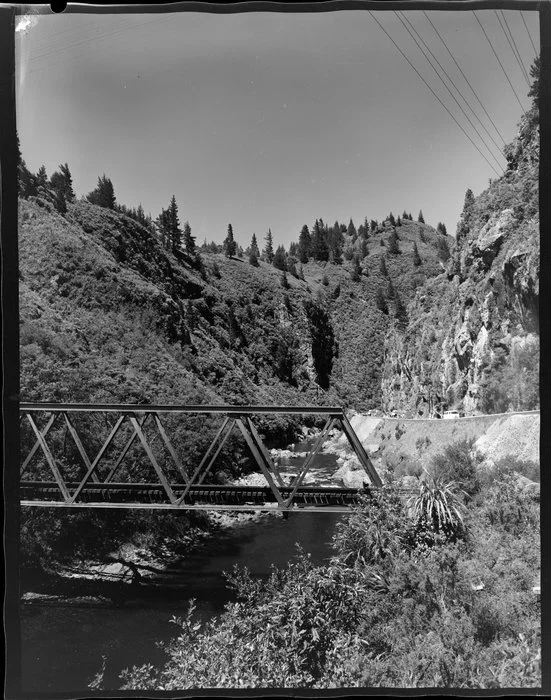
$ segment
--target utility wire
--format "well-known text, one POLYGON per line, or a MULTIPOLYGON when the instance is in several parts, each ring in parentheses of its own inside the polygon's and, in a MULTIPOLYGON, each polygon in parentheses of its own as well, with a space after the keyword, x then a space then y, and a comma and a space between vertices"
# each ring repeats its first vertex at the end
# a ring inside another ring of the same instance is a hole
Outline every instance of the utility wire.
MULTIPOLYGON (((500 147, 493 138, 468 102, 433 52, 416 30, 408 18, 401 11, 399 19, 405 20, 411 29, 424 46, 470 110, 479 123, 486 132, 501 156, 501 151, 500 147)), ((495 157, 492 151, 465 111, 443 79, 436 70, 428 57, 423 51, 411 33, 409 32, 412 37, 437 75, 452 97, 469 123, 499 166, 502 167, 502 165, 495 157)))
POLYGON ((507 17, 504 11, 500 9, 500 13, 509 31, 512 40, 520 60, 524 70, 525 75, 528 81, 529 86, 530 84, 529 73, 525 65, 523 60, 519 49, 517 45, 511 28, 508 22, 507 17))
POLYGON ((374 15, 372 11, 368 9, 368 13, 390 40, 402 56, 426 86, 435 98, 446 111, 448 114, 490 167, 499 177, 499 174, 491 162, 487 158, 470 136, 456 119, 444 103, 427 82, 394 40, 384 27, 374 15))
POLYGON ((516 44, 513 37, 509 35, 503 23, 502 19, 505 20, 502 10, 499 14, 495 9, 494 13, 499 23, 514 56, 517 63, 526 82, 528 86, 530 85, 528 76, 525 69, 517 49, 516 44))
POLYGON ((494 128, 496 132, 505 146, 506 143, 505 139, 491 117, 488 113, 478 95, 467 77, 463 71, 438 30, 427 14, 423 9, 423 13, 437 35, 458 69, 476 99, 494 128))
POLYGON ((482 30, 502 70, 517 100, 524 114, 525 109, 504 67, 499 57, 494 48, 494 47, 485 30, 474 10, 473 9, 472 13, 482 30))
POLYGON ((534 51, 534 52, 537 58, 538 52, 536 48, 532 39, 532 37, 527 25, 524 15, 522 11, 520 11, 520 14, 524 25, 528 35, 534 51))
MULTIPOLYGON (((490 148, 483 137, 480 133, 451 90, 434 66, 427 54, 423 49, 400 15, 395 10, 394 13, 398 18, 424 56, 435 73, 446 89, 461 111, 463 115, 467 120, 488 151, 490 155, 495 161, 500 169, 503 167, 490 148)), ((438 61, 427 46, 427 49, 435 59, 438 64, 438 61)), ((411 26, 410 22, 406 19, 407 23, 411 26)), ((414 28, 412 27, 413 31, 417 34, 414 28)), ((424 43, 421 37, 418 38, 424 43)), ((496 143, 496 146, 499 151, 499 147, 496 143)))

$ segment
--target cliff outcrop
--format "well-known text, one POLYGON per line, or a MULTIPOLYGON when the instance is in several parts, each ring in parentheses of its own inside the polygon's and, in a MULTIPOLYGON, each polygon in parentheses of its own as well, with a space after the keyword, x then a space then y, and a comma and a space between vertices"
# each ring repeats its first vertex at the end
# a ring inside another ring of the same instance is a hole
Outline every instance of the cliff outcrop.
POLYGON ((430 416, 452 409, 462 410, 467 415, 514 410, 530 410, 538 407, 539 324, 538 313, 539 285, 539 232, 538 185, 539 143, 538 111, 536 103, 521 119, 517 137, 504 151, 509 165, 506 172, 476 198, 469 189, 457 230, 456 243, 444 273, 428 281, 418 291, 408 308, 408 325, 404 328, 393 327, 387 338, 382 382, 383 406, 387 411, 396 410, 405 416, 430 416))

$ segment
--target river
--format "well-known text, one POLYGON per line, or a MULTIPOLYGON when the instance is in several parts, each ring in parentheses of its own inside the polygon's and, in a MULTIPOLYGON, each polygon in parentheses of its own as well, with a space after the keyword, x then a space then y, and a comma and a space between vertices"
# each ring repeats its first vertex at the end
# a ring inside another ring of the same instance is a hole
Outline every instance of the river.
MULTIPOLYGON (((119 674, 123 669, 148 662, 158 665, 166 658, 158 643, 168 641, 177 635, 178 627, 170 622, 171 616, 185 614, 190 597, 196 599, 197 613, 204 621, 222 612, 225 603, 232 599, 232 592, 226 586, 223 572, 232 570, 235 565, 247 567, 253 576, 268 577, 273 565, 282 567, 295 556, 297 542, 307 552, 315 563, 323 563, 332 555, 331 540, 341 515, 321 512, 291 514, 287 520, 274 515, 267 515, 257 520, 242 522, 206 540, 200 550, 168 564, 178 584, 176 588, 160 589, 146 599, 130 589, 120 605, 108 603, 94 605, 75 602, 23 605, 21 611, 22 669, 22 689, 24 693, 41 692, 83 693, 87 691, 87 685, 101 667, 105 656, 104 689, 113 690, 120 686, 119 674)), ((335 468, 335 455, 320 455, 315 470, 322 482, 335 468)), ((288 471, 293 471, 301 460, 287 460, 288 471)), ((295 449, 306 449, 306 445, 297 445, 295 449)))

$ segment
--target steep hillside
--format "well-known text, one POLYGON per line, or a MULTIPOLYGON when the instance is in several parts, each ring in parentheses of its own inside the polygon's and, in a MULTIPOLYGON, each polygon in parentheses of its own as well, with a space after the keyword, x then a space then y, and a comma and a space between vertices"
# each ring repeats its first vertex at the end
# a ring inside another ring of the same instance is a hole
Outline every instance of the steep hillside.
MULTIPOLYGON (((406 299, 415 288, 442 269, 438 246, 443 236, 424 224, 408 221, 396 229, 399 249, 390 255, 385 244, 395 228, 386 223, 366 241, 358 272, 354 260, 339 264, 310 262, 303 266, 303 279, 287 274, 262 261, 257 268, 242 259, 206 252, 197 257, 167 252, 152 231, 123 214, 82 201, 69 203, 64 216, 39 197, 20 201, 20 252, 22 399, 29 400, 196 403, 278 403, 283 404, 338 403, 359 408, 372 408, 379 400, 380 372, 384 335, 398 313, 398 298, 406 299), (419 252, 414 261, 413 244, 419 252)), ((265 424, 269 431, 286 423, 272 419, 265 424)))
POLYGON ((456 246, 445 273, 429 281, 415 296, 408 308, 409 322, 405 329, 395 329, 387 339, 382 385, 384 408, 395 409, 407 415, 428 415, 445 409, 460 408, 468 414, 533 409, 539 407, 538 386, 539 344, 538 325, 539 259, 538 167, 539 157, 538 109, 535 103, 521 119, 517 138, 504 150, 509 164, 507 171, 476 198, 468 190, 462 215, 458 225, 456 246))

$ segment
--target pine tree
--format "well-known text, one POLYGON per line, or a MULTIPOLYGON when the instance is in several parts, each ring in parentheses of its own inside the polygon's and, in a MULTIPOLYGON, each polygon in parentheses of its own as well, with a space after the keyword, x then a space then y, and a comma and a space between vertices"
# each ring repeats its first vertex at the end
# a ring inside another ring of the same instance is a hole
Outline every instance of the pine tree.
POLYGON ((398 245, 398 240, 397 235, 395 230, 393 230, 390 235, 388 241, 387 246, 389 254, 395 255, 400 252, 398 245))
POLYGON ((424 225, 425 221, 423 215, 422 210, 420 210, 418 215, 418 219, 417 219, 419 223, 423 223, 424 225))
POLYGON ((183 236, 183 241, 186 252, 190 255, 195 256, 197 252, 195 238, 191 232, 191 228, 187 220, 184 225, 183 236))
POLYGON ((392 226, 394 226, 396 225, 396 221, 391 211, 390 213, 387 220, 389 221, 392 226))
POLYGON ((41 165, 36 175, 36 183, 38 188, 42 187, 46 188, 48 184, 48 178, 45 166, 41 165))
POLYGON ((286 263, 287 267, 287 272, 296 278, 298 275, 295 262, 295 259, 288 256, 287 259, 286 263))
POLYGON ((377 221, 372 219, 370 222, 370 232, 372 233, 376 232, 376 231, 378 227, 378 223, 377 221))
POLYGON ((362 270, 358 256, 354 256, 352 263, 352 267, 350 275, 352 281, 357 282, 361 279, 362 270))
POLYGON ((402 221, 400 216, 398 216, 396 220, 396 226, 398 227, 402 226, 402 221))
POLYGON ((473 212, 475 201, 474 195, 470 187, 466 192, 462 212, 458 224, 456 234, 456 238, 458 242, 462 239, 466 237, 470 229, 473 212))
POLYGON ((182 242, 182 232, 180 228, 180 224, 178 214, 178 207, 174 194, 171 199, 167 213, 166 224, 167 222, 168 245, 172 252, 174 253, 181 249, 182 242))
POLYGON ((336 221, 328 235, 330 255, 330 259, 333 263, 338 265, 342 264, 342 260, 344 237, 341 231, 339 223, 336 221))
POLYGON ((313 229, 312 236, 312 255, 315 261, 327 261, 329 258, 329 251, 323 229, 323 222, 316 219, 313 229))
POLYGON ((223 243, 224 253, 226 257, 231 258, 235 256, 237 250, 237 246, 233 234, 233 229, 231 223, 228 226, 227 236, 223 243))
POLYGON ((114 188, 111 180, 104 174, 102 177, 98 177, 98 183, 95 190, 94 190, 87 195, 88 201, 99 206, 114 210, 116 205, 116 200, 114 192, 114 188))
POLYGON ((355 240, 357 236, 357 231, 352 219, 351 217, 348 225, 347 232, 349 236, 351 236, 353 240, 355 240))
POLYGON ((359 254, 361 259, 363 259, 368 256, 368 247, 367 242, 365 238, 361 240, 359 250, 359 254))
POLYGON ((290 287, 288 280, 286 271, 284 270, 283 269, 281 280, 281 284, 282 288, 287 289, 290 287))
POLYGON ((384 255, 381 255, 380 260, 380 272, 386 277, 388 277, 388 272, 385 257, 384 255))
POLYGON ((286 254, 284 246, 280 245, 276 250, 275 254, 274 254, 272 263, 275 268, 284 271, 286 270, 286 254))
POLYGON ((306 264, 311 254, 312 240, 310 232, 308 226, 304 225, 301 230, 299 237, 298 248, 298 258, 301 263, 306 264))
POLYGON ((443 237, 439 237, 437 240, 437 244, 438 256, 442 262, 446 262, 450 257, 450 252, 448 243, 447 238, 443 237))
POLYGON ((305 281, 304 272, 302 263, 301 262, 298 273, 298 278, 303 281, 305 281))
POLYGON ((420 266, 422 263, 422 261, 419 254, 416 241, 415 243, 414 241, 413 248, 413 260, 414 266, 420 266))
POLYGON ((541 66, 541 59, 538 54, 530 67, 530 76, 532 79, 532 83, 529 91, 528 96, 532 98, 534 106, 537 108, 539 107, 539 89, 541 66))
POLYGON ((168 247, 168 214, 166 209, 162 209, 160 213, 157 217, 155 221, 155 226, 158 236, 163 247, 168 247))
POLYGON ((259 263, 257 254, 256 254, 252 248, 251 248, 249 252, 249 264, 250 264, 255 267, 259 267, 259 263))
POLYGON ((66 162, 64 165, 59 165, 59 171, 54 172, 50 179, 50 186, 53 191, 55 196, 57 209, 63 213, 65 213, 67 209, 66 203, 74 201, 75 196, 72 186, 72 177, 68 166, 66 162))
POLYGON ((260 256, 260 252, 257 241, 256 235, 257 234, 253 233, 250 246, 250 254, 254 254, 254 255, 257 259, 257 261, 260 256))
POLYGON ((274 256, 273 243, 273 239, 271 229, 268 229, 265 240, 266 244, 263 253, 266 261, 271 264, 273 261, 274 256))

